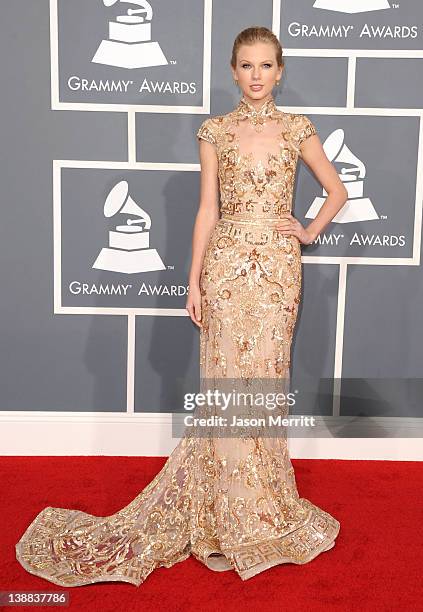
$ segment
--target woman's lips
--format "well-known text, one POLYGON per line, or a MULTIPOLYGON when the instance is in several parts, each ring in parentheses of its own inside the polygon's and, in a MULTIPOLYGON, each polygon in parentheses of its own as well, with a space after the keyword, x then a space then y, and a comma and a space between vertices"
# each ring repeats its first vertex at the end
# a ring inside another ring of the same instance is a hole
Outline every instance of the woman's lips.
POLYGON ((249 87, 255 91, 259 91, 264 86, 260 85, 252 85, 249 87))

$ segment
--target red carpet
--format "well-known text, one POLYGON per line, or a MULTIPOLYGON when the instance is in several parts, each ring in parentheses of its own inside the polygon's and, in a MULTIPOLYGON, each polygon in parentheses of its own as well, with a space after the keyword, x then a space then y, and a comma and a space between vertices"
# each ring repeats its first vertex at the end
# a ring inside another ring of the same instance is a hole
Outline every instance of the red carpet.
MULTIPOLYGON (((422 524, 423 469, 421 463, 413 462, 325 460, 293 460, 299 493, 334 515, 341 522, 341 530, 334 548, 305 565, 278 565, 243 583, 235 572, 214 573, 192 557, 170 568, 159 568, 139 587, 120 582, 104 583, 66 589, 27 573, 16 560, 14 546, 36 513, 46 506, 75 508, 101 516, 112 514, 132 500, 162 467, 165 458, 91 457, 1 457, 0 461, 1 493, 1 531, 0 590, 26 590, 69 591, 71 611, 112 612, 139 610, 156 611, 215 611, 284 610, 291 612, 320 610, 374 612, 423 610, 422 575, 423 549, 422 524)), ((3 610, 37 610, 41 607, 8 607, 3 610)), ((42 607, 49 610, 62 608, 42 607)))

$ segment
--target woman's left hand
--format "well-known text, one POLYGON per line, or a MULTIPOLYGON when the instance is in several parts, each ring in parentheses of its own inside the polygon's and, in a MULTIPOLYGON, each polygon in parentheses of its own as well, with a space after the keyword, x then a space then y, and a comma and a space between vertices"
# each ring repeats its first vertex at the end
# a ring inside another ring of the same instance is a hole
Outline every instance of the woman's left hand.
POLYGON ((276 225, 276 228, 281 231, 282 234, 287 235, 293 235, 297 237, 301 243, 306 245, 311 244, 314 240, 314 236, 305 228, 302 225, 292 214, 286 213, 281 216, 281 222, 276 225))

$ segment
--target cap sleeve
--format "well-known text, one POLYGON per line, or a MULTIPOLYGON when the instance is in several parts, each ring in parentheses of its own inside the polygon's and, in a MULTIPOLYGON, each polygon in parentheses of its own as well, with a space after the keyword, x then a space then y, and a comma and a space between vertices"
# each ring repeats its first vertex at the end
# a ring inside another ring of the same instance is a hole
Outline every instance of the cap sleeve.
POLYGON ((310 119, 305 115, 298 115, 298 119, 299 119, 297 128, 296 132, 296 138, 298 147, 308 138, 313 135, 318 133, 317 132, 316 128, 310 119))
POLYGON ((210 118, 206 118, 208 119, 204 120, 197 132, 197 138, 205 140, 212 144, 216 145, 216 132, 215 127, 213 123, 210 118))

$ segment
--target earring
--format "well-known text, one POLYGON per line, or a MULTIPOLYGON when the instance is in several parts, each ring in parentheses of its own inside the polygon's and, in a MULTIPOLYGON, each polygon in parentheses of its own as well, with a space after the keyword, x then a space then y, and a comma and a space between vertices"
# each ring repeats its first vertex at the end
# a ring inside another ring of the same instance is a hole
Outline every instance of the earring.
POLYGON ((276 80, 275 84, 276 82, 276 86, 279 86, 280 82, 280 80, 276 80))

